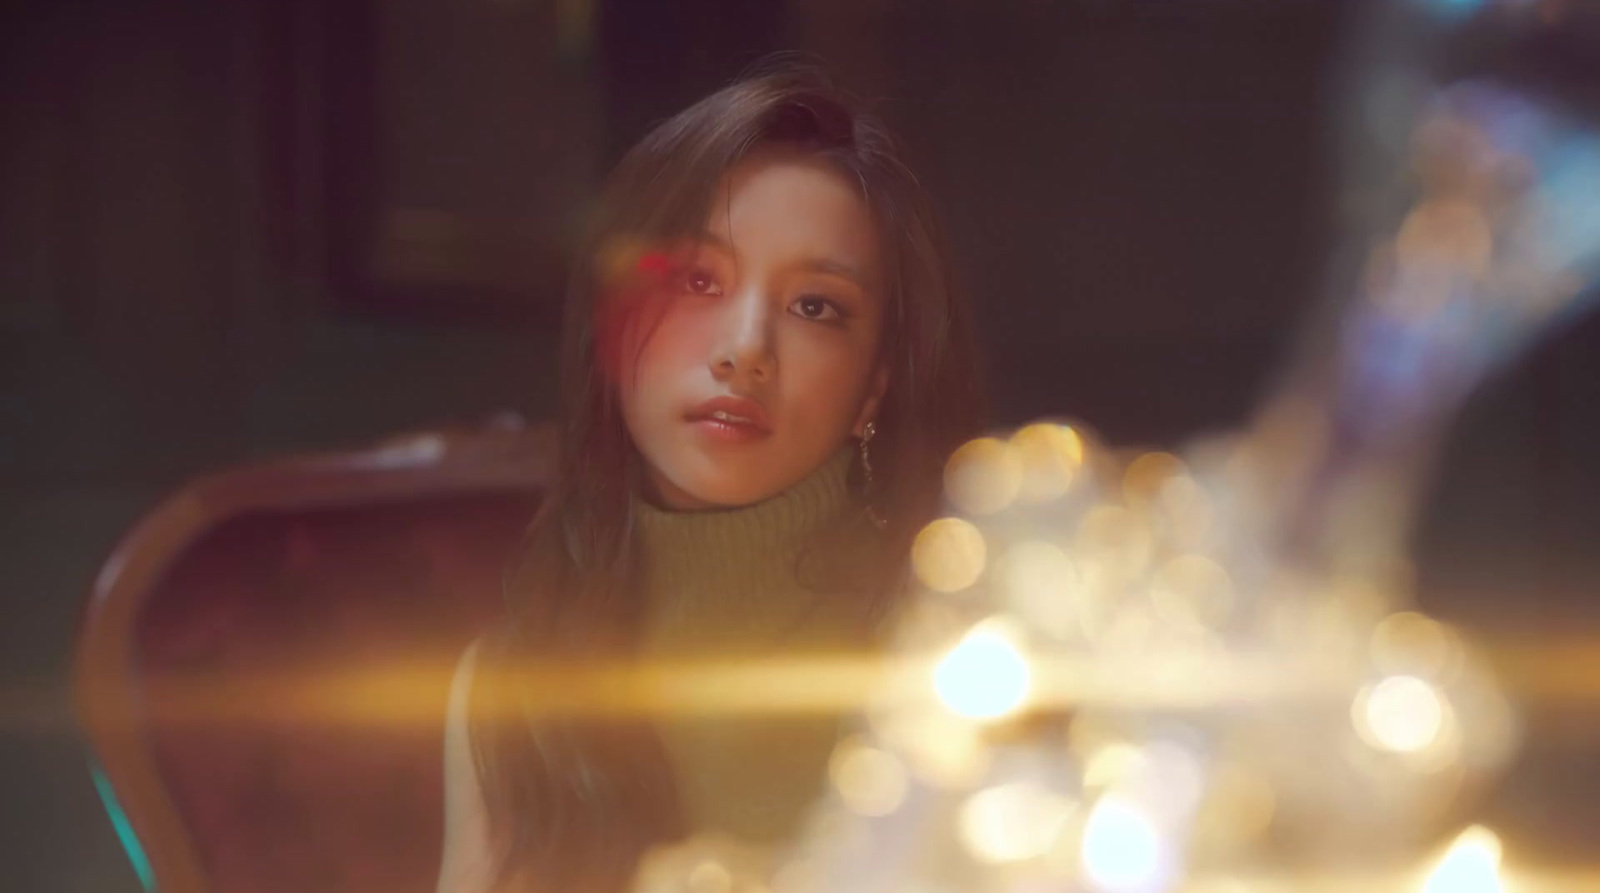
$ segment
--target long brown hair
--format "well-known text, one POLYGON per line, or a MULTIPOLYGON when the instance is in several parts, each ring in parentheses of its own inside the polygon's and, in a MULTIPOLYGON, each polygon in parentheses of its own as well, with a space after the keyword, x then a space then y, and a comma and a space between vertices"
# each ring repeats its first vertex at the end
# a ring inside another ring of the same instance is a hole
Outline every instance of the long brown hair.
MULTIPOLYGON (((871 445, 873 487, 865 497, 888 524, 871 538, 871 560, 854 564, 864 596, 892 602, 911 540, 936 511, 943 460, 977 428, 979 393, 968 309, 953 287, 944 239, 928 197, 886 128, 812 69, 787 66, 748 77, 707 97, 659 126, 625 156, 605 186, 567 293, 561 370, 562 418, 559 472, 508 581, 508 618, 480 649, 480 667, 504 670, 532 662, 584 662, 627 655, 641 611, 635 585, 637 560, 630 495, 640 478, 640 460, 623 421, 615 382, 602 359, 611 312, 605 279, 617 246, 668 244, 700 232, 717 186, 728 169, 756 147, 779 143, 824 158, 859 187, 881 230, 888 279, 886 325, 879 353, 890 373, 871 445)), ((683 833, 672 784, 647 724, 609 720, 551 721, 486 709, 487 678, 482 672, 474 689, 473 741, 502 879, 528 878, 542 889, 609 892, 625 884, 643 850, 683 833)))

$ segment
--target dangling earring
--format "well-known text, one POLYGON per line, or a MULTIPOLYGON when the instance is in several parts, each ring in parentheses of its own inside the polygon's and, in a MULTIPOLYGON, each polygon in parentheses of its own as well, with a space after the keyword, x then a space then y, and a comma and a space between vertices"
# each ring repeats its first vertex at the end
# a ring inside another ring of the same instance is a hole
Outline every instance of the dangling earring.
POLYGON ((869 444, 876 434, 875 422, 869 421, 865 426, 858 445, 863 474, 864 488, 867 494, 866 515, 873 525, 880 530, 886 526, 888 520, 883 517, 871 500, 871 494, 873 482, 873 474, 869 451, 869 444))

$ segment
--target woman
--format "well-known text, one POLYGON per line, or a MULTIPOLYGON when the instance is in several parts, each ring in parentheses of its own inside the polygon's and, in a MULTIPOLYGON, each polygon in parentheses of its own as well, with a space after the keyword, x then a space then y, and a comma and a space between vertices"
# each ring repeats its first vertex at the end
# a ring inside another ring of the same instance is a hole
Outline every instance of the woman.
POLYGON ((910 541, 937 509, 943 458, 976 430, 977 389, 967 308, 951 288, 945 249, 929 200, 884 127, 810 71, 783 70, 746 79, 712 95, 659 126, 625 157, 610 179, 569 289, 564 340, 561 469, 508 586, 509 617, 464 655, 453 688, 446 742, 446 847, 439 889, 457 893, 494 889, 609 891, 625 888, 643 851, 691 833, 716 830, 760 843, 788 837, 819 788, 838 716, 644 719, 550 714, 539 691, 510 671, 522 667, 802 654, 868 648, 900 590, 910 541))

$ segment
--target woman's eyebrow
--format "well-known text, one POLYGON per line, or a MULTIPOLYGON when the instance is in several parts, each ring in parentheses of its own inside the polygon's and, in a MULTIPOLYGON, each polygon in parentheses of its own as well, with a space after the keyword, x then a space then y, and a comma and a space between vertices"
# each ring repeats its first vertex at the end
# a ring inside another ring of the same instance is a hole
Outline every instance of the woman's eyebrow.
POLYGON ((709 247, 731 256, 735 253, 732 244, 724 237, 708 230, 703 230, 695 236, 695 242, 702 247, 709 247))
POLYGON ((863 290, 869 290, 870 286, 867 277, 857 268, 853 265, 829 258, 812 258, 800 262, 796 266, 804 271, 833 276, 847 280, 863 290))
MULTIPOLYGON (((834 276, 848 281, 865 291, 871 290, 871 282, 864 272, 854 265, 828 257, 815 257, 802 260, 792 265, 796 269, 807 272, 834 276)), ((702 230, 695 238, 700 245, 732 256, 736 253, 731 243, 721 235, 708 230, 702 230)))

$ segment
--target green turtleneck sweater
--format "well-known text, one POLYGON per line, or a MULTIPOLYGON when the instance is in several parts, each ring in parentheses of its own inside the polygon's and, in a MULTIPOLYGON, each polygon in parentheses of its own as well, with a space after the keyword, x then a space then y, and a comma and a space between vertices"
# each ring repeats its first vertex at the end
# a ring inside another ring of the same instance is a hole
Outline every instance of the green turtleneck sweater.
MULTIPOLYGON (((816 554, 815 534, 825 526, 845 523, 860 507, 845 485, 852 452, 844 448, 800 483, 763 502, 735 509, 676 513, 637 501, 646 611, 642 647, 645 658, 738 660, 753 657, 770 658, 840 650, 861 644, 868 607, 860 596, 811 589, 818 583, 798 568, 828 559, 816 554)), ((838 714, 670 717, 657 724, 674 772, 685 816, 694 830, 724 832, 752 842, 776 842, 794 833, 807 808, 821 792, 828 758, 840 725, 838 714)))

